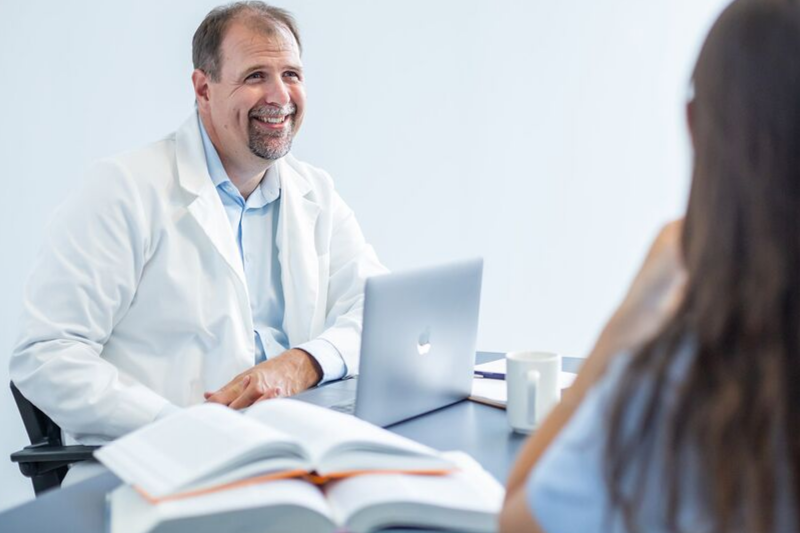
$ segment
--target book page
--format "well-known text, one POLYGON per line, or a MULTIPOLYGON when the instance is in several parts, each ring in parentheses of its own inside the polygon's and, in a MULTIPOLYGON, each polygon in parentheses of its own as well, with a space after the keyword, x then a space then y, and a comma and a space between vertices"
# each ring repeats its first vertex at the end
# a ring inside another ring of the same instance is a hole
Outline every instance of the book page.
POLYGON ((418 458, 416 464, 421 468, 446 468, 451 466, 448 461, 442 461, 440 453, 428 447, 348 415, 296 400, 286 399, 277 399, 259 403, 250 408, 246 416, 292 435, 306 447, 320 474, 325 474, 342 469, 358 469, 395 468, 397 460, 409 457, 418 458), (385 456, 383 462, 374 455, 385 456))
POLYGON ((189 486, 194 482, 256 459, 275 455, 296 457, 302 453, 294 439, 279 430, 256 423, 228 408, 217 404, 202 404, 181 411, 125 436, 95 452, 96 458, 126 482, 138 486, 153 497, 160 497, 173 493, 189 486))
POLYGON ((308 482, 297 480, 281 480, 246 486, 196 497, 166 502, 156 505, 149 504, 130 486, 124 485, 111 493, 109 500, 111 518, 110 533, 138 533, 151 530, 157 525, 169 522, 175 524, 174 530, 198 532, 203 531, 230 531, 232 524, 236 524, 236 531, 256 531, 260 532, 281 531, 332 531, 335 527, 328 505, 320 489, 308 482))
POLYGON ((442 476, 422 476, 398 474, 367 474, 330 483, 325 487, 326 495, 336 520, 344 522, 356 532, 378 527, 430 527, 457 526, 452 529, 464 530, 493 531, 495 517, 501 508, 504 496, 504 488, 472 458, 460 452, 451 452, 446 455, 460 467, 459 471, 442 476))

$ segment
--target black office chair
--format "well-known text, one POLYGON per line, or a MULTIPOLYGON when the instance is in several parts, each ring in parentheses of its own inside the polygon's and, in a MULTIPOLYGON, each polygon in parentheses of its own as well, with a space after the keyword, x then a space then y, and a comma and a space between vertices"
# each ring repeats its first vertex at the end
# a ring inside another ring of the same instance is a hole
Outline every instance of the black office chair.
POLYGON ((31 443, 32 444, 10 455, 11 461, 18 463, 23 475, 31 479, 36 496, 49 489, 60 487, 70 464, 90 459, 97 446, 72 445, 67 447, 63 445, 60 427, 45 414, 23 396, 12 381, 10 387, 31 443))

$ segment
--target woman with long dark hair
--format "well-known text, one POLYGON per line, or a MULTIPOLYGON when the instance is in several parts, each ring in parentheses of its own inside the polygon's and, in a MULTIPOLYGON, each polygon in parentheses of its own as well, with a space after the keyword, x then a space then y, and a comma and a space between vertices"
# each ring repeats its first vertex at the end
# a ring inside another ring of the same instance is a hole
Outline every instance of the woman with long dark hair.
POLYGON ((760 533, 797 532, 800 491, 800 2, 791 0, 736 0, 721 14, 704 44, 693 75, 694 97, 687 110, 694 149, 694 174, 685 222, 672 223, 660 233, 623 303, 606 326, 573 387, 524 448, 509 480, 506 504, 501 517, 501 531, 561 533, 623 532, 760 533))

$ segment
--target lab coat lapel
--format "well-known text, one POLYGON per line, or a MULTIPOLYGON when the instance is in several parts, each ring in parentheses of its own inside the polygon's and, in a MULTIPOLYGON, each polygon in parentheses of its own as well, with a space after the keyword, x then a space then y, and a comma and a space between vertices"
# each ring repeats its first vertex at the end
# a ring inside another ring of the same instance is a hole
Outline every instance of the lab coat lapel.
POLYGON ((179 182, 183 188, 194 196, 187 207, 189 213, 193 216, 215 248, 228 264, 246 288, 246 280, 238 248, 223 206, 215 187, 208 173, 197 114, 192 114, 178 131, 176 137, 176 150, 179 182))
POLYGON ((281 277, 285 301, 284 330, 291 344, 297 344, 309 340, 319 292, 319 260, 315 244, 316 222, 320 212, 320 206, 310 198, 311 189, 306 179, 296 171, 284 160, 279 160, 279 172, 281 184, 281 201, 276 243, 281 267, 281 277))

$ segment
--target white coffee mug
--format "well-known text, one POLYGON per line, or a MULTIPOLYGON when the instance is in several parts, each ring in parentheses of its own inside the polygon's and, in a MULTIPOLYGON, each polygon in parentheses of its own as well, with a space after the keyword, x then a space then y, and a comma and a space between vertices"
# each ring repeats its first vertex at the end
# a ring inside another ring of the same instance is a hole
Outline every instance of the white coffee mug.
POLYGON ((538 427, 550 411, 560 400, 559 376, 561 369, 561 358, 559 354, 544 352, 519 351, 506 353, 507 416, 509 424, 514 431, 522 433, 530 433, 538 427))

